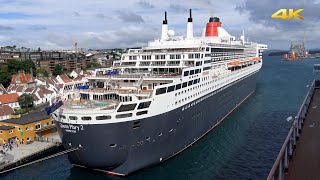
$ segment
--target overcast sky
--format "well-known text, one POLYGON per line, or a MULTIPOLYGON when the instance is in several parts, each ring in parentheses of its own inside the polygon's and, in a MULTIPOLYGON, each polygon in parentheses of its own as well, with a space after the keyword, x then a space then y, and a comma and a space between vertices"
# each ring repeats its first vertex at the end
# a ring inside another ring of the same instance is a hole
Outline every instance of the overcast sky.
POLYGON ((186 23, 188 15, 188 9, 193 9, 194 31, 196 35, 200 35, 201 30, 205 25, 211 15, 220 17, 223 27, 231 34, 238 37, 244 29, 250 41, 255 41, 269 45, 269 49, 288 49, 291 41, 302 41, 304 32, 306 32, 307 48, 320 48, 320 0, 226 0, 222 1, 206 0, 92 0, 85 1, 78 0, 0 0, 0 46, 13 45, 35 48, 40 47, 44 49, 72 49, 75 41, 80 48, 120 48, 146 45, 148 41, 159 37, 164 11, 168 11, 168 19, 169 29, 174 29, 177 35, 186 35, 186 23), (272 19, 271 15, 281 8, 306 9, 300 14, 306 19, 302 20, 295 19, 291 21, 279 19, 272 19))

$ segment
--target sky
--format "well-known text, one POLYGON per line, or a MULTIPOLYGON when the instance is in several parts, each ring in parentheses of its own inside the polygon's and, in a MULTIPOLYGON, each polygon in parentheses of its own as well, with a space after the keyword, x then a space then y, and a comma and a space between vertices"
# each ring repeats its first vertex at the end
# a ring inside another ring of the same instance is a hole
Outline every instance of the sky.
POLYGON ((320 48, 320 5, 320 0, 227 0, 221 1, 211 0, 99 0, 81 1, 77 0, 0 0, 0 46, 13 45, 34 48, 38 48, 55 50, 60 49, 73 49, 74 42, 78 42, 78 47, 87 49, 118 48, 145 46, 149 41, 160 37, 161 25, 164 15, 164 11, 168 11, 168 21, 169 29, 173 29, 177 35, 186 35, 186 24, 189 14, 188 10, 193 8, 194 34, 198 36, 211 16, 218 16, 222 22, 222 26, 231 34, 237 37, 241 36, 243 29, 250 41, 267 44, 270 49, 289 49, 291 41, 303 41, 305 36, 307 48, 320 48), (272 19, 271 15, 281 8, 304 9, 300 14, 305 20, 292 20, 272 19))

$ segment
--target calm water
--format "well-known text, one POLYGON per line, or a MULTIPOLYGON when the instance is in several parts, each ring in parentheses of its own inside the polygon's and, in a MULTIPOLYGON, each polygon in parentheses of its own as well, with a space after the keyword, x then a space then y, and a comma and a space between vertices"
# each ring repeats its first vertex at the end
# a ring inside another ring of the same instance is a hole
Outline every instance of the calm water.
POLYGON ((304 98, 306 92, 313 79, 312 68, 313 64, 320 61, 316 59, 292 62, 285 62, 281 61, 280 57, 266 57, 264 59, 264 64, 260 73, 255 94, 250 98, 239 108, 234 112, 218 127, 190 148, 179 155, 159 165, 139 171, 125 178, 113 177, 80 168, 73 167, 68 161, 66 156, 62 156, 23 168, 12 172, 0 177, 2 179, 90 179, 157 179, 161 180, 166 179, 265 179, 269 172, 287 134, 291 124, 285 120, 289 116, 294 116, 297 112, 304 98))

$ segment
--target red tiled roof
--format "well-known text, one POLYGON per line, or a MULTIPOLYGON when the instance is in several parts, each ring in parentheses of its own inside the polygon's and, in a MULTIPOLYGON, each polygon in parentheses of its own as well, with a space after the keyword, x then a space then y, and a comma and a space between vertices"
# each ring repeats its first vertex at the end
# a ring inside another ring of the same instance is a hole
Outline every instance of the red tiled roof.
POLYGON ((17 87, 16 92, 22 92, 24 87, 22 86, 18 86, 18 89, 17 87))
POLYGON ((30 87, 26 89, 25 92, 30 92, 31 93, 34 89, 30 87))
POLYGON ((1 83, 0 86, 0 92, 2 92, 6 93, 7 92, 3 85, 1 83))
POLYGON ((81 81, 84 76, 80 76, 82 75, 78 76, 73 80, 76 81, 81 81))
POLYGON ((61 75, 59 75, 61 79, 62 79, 64 83, 72 82, 72 81, 67 75, 63 74, 61 75))
POLYGON ((41 99, 37 98, 39 97, 34 94, 31 94, 31 95, 33 99, 33 101, 37 101, 41 99))
POLYGON ((2 104, 6 104, 11 103, 19 101, 18 100, 19 95, 17 93, 13 93, 11 94, 6 94, 0 95, 0 101, 2 104))
POLYGON ((54 92, 47 89, 43 88, 42 88, 40 91, 44 94, 52 94, 54 92))
POLYGON ((13 109, 7 105, 2 105, 4 106, 0 106, 0 116, 5 116, 10 115, 14 113, 13 109))
POLYGON ((11 85, 12 84, 16 84, 17 78, 19 78, 21 83, 25 84, 29 82, 31 78, 31 74, 28 74, 20 73, 16 75, 12 75, 11 85))

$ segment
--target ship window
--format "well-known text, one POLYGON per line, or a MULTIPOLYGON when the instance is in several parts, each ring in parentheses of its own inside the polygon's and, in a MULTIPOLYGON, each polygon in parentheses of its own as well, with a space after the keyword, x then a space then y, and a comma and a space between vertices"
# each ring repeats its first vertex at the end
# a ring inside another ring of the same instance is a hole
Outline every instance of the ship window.
POLYGON ((66 116, 62 115, 60 115, 61 120, 62 119, 66 119, 66 116))
POLYGON ((111 119, 111 116, 98 116, 97 115, 96 120, 106 120, 111 119))
POLYGON ((196 69, 195 72, 195 74, 198 74, 199 73, 199 69, 196 69))
POLYGON ((155 55, 155 59, 160 59, 159 56, 160 55, 155 55))
POLYGON ((137 112, 136 115, 139 116, 145 114, 149 113, 147 112, 149 111, 140 111, 142 112, 137 112))
POLYGON ((176 59, 181 59, 181 55, 177 54, 176 57, 176 59))
POLYGON ((113 148, 117 146, 117 144, 110 144, 109 146, 113 148))
POLYGON ((151 101, 147 101, 149 102, 144 102, 140 103, 137 109, 144 109, 149 107, 151 103, 151 101))
POLYGON ((212 61, 210 60, 206 60, 205 59, 204 64, 210 63, 212 61))
POLYGON ((175 86, 173 85, 174 86, 169 86, 167 90, 167 92, 171 92, 174 91, 175 86))
POLYGON ((170 55, 170 59, 175 59, 175 55, 170 55))
POLYGON ((116 115, 117 120, 119 118, 121 118, 132 117, 132 113, 127 113, 129 114, 122 114, 116 115))
POLYGON ((206 51, 208 52, 210 50, 209 47, 206 47, 206 51))
POLYGON ((190 73, 190 75, 193 75, 194 74, 194 70, 191 70, 190 73))
POLYGON ((69 119, 72 120, 77 120, 79 119, 75 116, 69 116, 69 119))
POLYGON ((187 86, 187 82, 184 82, 182 86, 182 88, 186 87, 187 86))
POLYGON ((209 67, 204 67, 203 70, 205 71, 211 69, 210 65, 209 67))
POLYGON ((188 76, 189 75, 189 71, 185 71, 184 74, 184 76, 188 76))
POLYGON ((181 84, 177 84, 175 89, 177 90, 181 89, 181 84))
POLYGON ((193 80, 192 80, 188 82, 188 86, 191 86, 193 84, 193 80))
POLYGON ((81 119, 87 121, 87 120, 91 120, 92 118, 89 116, 84 116, 86 117, 81 117, 81 119))
POLYGON ((161 59, 165 59, 165 55, 161 55, 160 57, 161 59))
POLYGON ((196 78, 194 81, 193 79, 193 84, 197 84, 198 82, 198 80, 196 78))
POLYGON ((116 111, 119 112, 130 111, 135 109, 136 105, 137 104, 128 104, 126 105, 121 105, 119 109, 116 111))
POLYGON ((166 89, 167 89, 165 86, 164 88, 160 88, 156 90, 156 95, 158 95, 166 93, 166 89))

